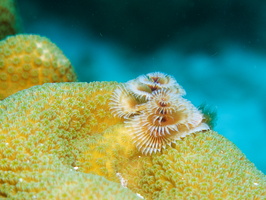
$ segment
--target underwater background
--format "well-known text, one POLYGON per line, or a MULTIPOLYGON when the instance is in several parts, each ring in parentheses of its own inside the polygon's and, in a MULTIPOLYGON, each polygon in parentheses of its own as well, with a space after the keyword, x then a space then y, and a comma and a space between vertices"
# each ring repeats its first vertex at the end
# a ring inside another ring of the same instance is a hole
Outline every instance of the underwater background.
POLYGON ((148 0, 144 1, 138 0, 42 0, 35 1, 29 0, 19 0, 18 5, 23 20, 24 32, 46 36, 59 47, 70 60, 78 75, 79 81, 85 82, 96 81, 115 81, 124 82, 146 73, 160 71, 174 76, 179 84, 183 86, 187 93, 186 97, 196 106, 204 104, 217 113, 215 130, 236 144, 259 169, 266 173, 266 49, 266 2, 255 0, 251 1, 233 0, 214 1, 208 0, 197 1, 193 0, 148 0))

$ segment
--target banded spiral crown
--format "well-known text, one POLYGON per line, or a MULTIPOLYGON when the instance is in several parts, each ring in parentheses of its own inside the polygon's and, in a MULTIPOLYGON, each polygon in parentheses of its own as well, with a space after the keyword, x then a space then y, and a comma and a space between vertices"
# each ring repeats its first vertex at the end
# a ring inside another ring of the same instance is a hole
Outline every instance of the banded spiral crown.
POLYGON ((187 100, 182 97, 185 93, 185 91, 176 81, 172 76, 159 72, 154 72, 146 75, 142 75, 134 79, 129 81, 116 89, 113 93, 110 105, 112 111, 116 116, 125 118, 127 126, 130 130, 137 148, 144 154, 151 154, 159 151, 175 141, 195 132, 209 129, 208 125, 202 122, 203 120, 203 114, 187 100))

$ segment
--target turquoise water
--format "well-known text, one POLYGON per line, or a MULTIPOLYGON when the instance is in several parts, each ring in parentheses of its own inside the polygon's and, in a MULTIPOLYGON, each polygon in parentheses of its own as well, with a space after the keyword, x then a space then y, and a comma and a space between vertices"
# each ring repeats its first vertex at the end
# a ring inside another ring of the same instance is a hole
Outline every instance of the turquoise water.
POLYGON ((80 81, 127 81, 141 74, 156 71, 161 71, 173 75, 177 81, 187 92, 186 98, 197 106, 203 103, 210 105, 213 109, 217 110, 218 118, 215 130, 236 144, 259 169, 266 173, 266 79, 266 50, 265 26, 266 18, 265 13, 266 3, 260 4, 256 1, 249 2, 235 1, 215 3, 206 0, 199 4, 192 1, 169 1, 167 5, 156 1, 147 1, 144 5, 143 1, 119 1, 73 0, 52 2, 23 0, 19 5, 26 33, 40 34, 49 38, 60 47, 76 69, 80 81))

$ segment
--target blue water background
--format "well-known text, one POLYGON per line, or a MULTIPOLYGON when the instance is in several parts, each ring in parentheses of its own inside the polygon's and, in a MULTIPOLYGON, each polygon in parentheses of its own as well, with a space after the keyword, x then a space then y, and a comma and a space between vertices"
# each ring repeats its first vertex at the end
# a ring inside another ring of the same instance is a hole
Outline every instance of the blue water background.
MULTIPOLYGON (((256 24, 256 35, 247 35, 243 40, 238 40, 237 34, 232 37, 213 36, 209 41, 215 45, 208 44, 209 32, 220 26, 228 26, 219 20, 216 24, 207 28, 197 27, 191 30, 197 32, 186 37, 178 38, 173 37, 164 43, 146 50, 135 48, 130 44, 126 45, 122 42, 111 37, 108 31, 101 31, 94 27, 84 23, 85 19, 83 15, 72 18, 74 14, 57 13, 61 5, 59 3, 45 2, 51 6, 43 7, 45 1, 37 1, 21 0, 19 4, 20 12, 23 18, 24 32, 45 36, 60 47, 64 53, 68 57, 75 68, 80 81, 115 81, 124 82, 149 72, 160 71, 174 76, 179 84, 183 86, 187 93, 186 97, 196 106, 205 103, 217 110, 218 116, 217 124, 214 129, 237 145, 245 154, 259 169, 266 173, 266 55, 264 39, 265 31, 265 19, 263 14, 249 24, 256 24), (202 39, 207 41, 206 48, 198 48, 206 44, 192 45, 202 39), (196 38, 198 33, 200 37, 196 38)), ((238 30, 238 24, 246 24, 240 21, 241 19, 231 19, 238 30)), ((232 14, 227 10, 221 18, 232 14)), ((67 6, 71 8, 71 1, 67 1, 67 6)), ((239 37, 241 37, 241 30, 238 31, 239 37)), ((242 8, 240 2, 238 10, 242 8)), ((151 4, 149 9, 153 9, 151 4)))

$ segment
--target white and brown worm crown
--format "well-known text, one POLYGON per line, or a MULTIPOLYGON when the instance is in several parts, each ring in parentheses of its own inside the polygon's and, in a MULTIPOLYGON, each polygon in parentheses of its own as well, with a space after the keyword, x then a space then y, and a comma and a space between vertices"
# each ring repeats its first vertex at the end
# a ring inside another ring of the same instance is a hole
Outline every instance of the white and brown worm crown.
POLYGON ((145 155, 159 152, 168 145, 192 133, 209 129, 208 125, 202 122, 203 118, 203 114, 193 105, 187 100, 182 97, 185 93, 185 91, 176 81, 173 77, 160 72, 154 72, 146 75, 142 75, 133 80, 129 81, 116 89, 113 93, 110 103, 110 108, 115 115, 126 119, 125 123, 137 148, 145 155))

